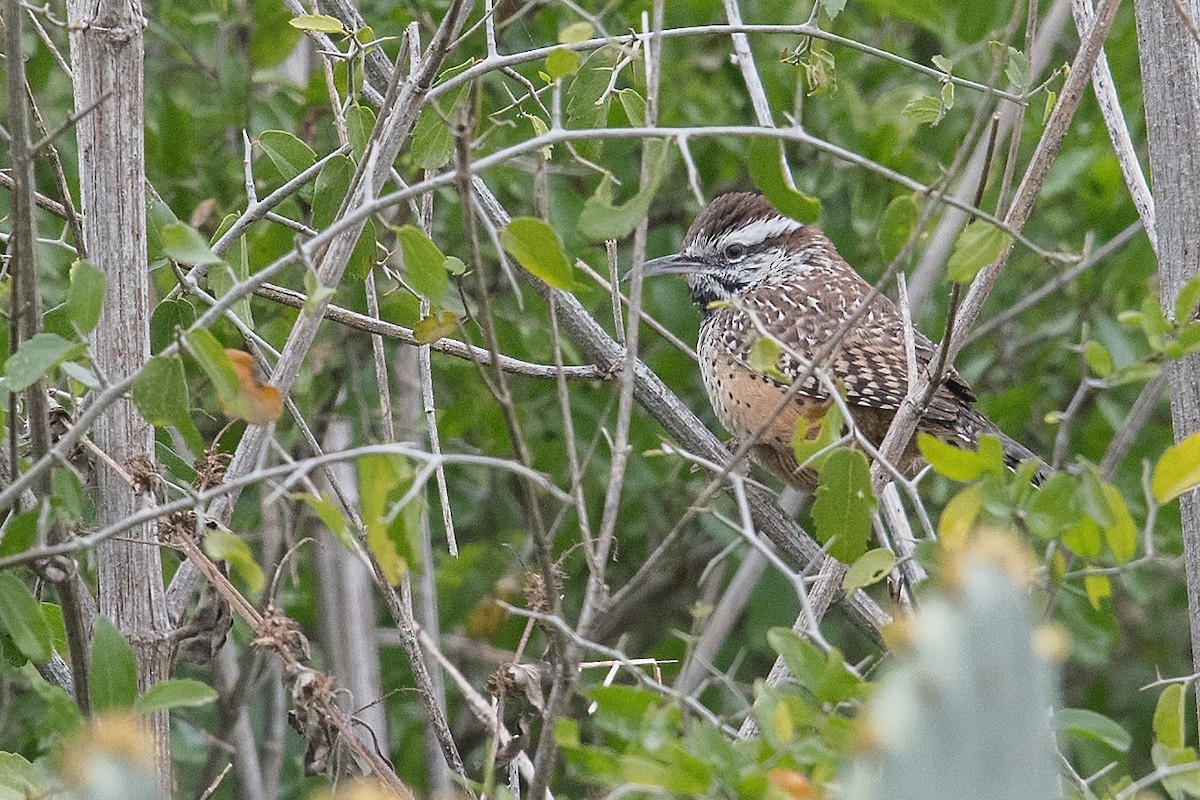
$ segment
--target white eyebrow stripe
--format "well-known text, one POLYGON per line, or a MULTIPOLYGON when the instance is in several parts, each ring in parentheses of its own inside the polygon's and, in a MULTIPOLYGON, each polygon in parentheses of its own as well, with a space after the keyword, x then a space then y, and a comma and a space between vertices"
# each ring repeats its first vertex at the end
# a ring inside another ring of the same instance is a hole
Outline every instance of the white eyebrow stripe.
POLYGON ((760 219, 730 232, 719 241, 723 247, 734 243, 749 246, 758 244, 783 234, 791 232, 803 227, 802 223, 792 219, 780 216, 775 216, 770 218, 760 219))

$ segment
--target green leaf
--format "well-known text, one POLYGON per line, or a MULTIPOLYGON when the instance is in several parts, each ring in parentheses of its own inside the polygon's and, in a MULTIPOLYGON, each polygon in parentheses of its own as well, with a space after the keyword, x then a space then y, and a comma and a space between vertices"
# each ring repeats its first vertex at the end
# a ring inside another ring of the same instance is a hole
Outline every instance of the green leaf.
POLYGON ((952 73, 954 64, 953 60, 941 54, 936 54, 931 57, 931 61, 935 67, 948 75, 952 73))
POLYGON ((1111 598, 1112 592, 1111 581, 1107 575, 1088 574, 1084 576, 1084 589, 1090 604, 1094 610, 1099 611, 1103 608, 1103 600, 1111 598))
POLYGON ((817 700, 823 703, 838 703, 859 696, 864 688, 862 681, 847 669, 842 654, 835 648, 825 651, 801 635, 787 628, 775 627, 768 631, 767 638, 773 649, 781 656, 798 683, 812 693, 817 700))
POLYGON ((846 0, 821 0, 821 6, 830 20, 835 19, 844 9, 846 4, 846 0))
POLYGON ((829 543, 828 553, 844 563, 852 563, 865 553, 871 532, 871 519, 877 503, 872 492, 869 467, 866 458, 860 451, 850 448, 839 448, 828 455, 821 467, 816 497, 811 510, 817 540, 824 545, 829 543))
POLYGON ((1046 94, 1046 98, 1043 111, 1042 123, 1043 127, 1048 121, 1054 109, 1054 107, 1057 101, 1057 93, 1053 91, 1047 90, 1046 94))
POLYGON ((51 497, 52 507, 61 521, 69 527, 82 521, 85 513, 85 499, 83 487, 80 479, 73 469, 62 467, 57 467, 52 470, 51 483, 51 497))
POLYGON ((1200 271, 1189 279, 1181 288, 1176 298, 1174 309, 1174 319, 1177 324, 1182 325, 1191 320, 1195 314, 1200 303, 1200 271))
POLYGON ((41 506, 35 506, 12 517, 11 521, 0 542, 0 557, 23 552, 31 548, 38 541, 38 531, 41 506))
MULTIPOLYGON (((413 132, 410 155, 414 166, 421 169, 434 170, 445 166, 453 157, 455 145, 452 128, 445 120, 437 105, 429 103, 422 109, 413 132)), ((462 97, 464 89, 458 89, 447 96, 446 105, 453 110, 462 97)))
POLYGON ((440 305, 449 283, 448 275, 445 266, 446 258, 437 246, 419 229, 411 225, 405 225, 396 231, 403 256, 408 284, 414 290, 428 299, 435 306, 440 305))
POLYGON ((412 137, 411 156, 414 166, 421 169, 432 170, 440 169, 450 161, 454 152, 454 144, 453 133, 436 108, 431 104, 421 111, 412 137))
POLYGON ((954 480, 963 481, 977 480, 987 474, 1002 476, 1004 467, 1002 450, 999 460, 995 456, 994 447, 981 451, 973 451, 943 442, 925 433, 919 433, 918 438, 918 447, 922 455, 938 473, 954 480))
POLYGON ((1104 528, 1104 535, 1110 551, 1118 564, 1125 564, 1132 560, 1136 552, 1137 540, 1137 530, 1126 504, 1118 489, 1110 483, 1104 482, 1103 487, 1113 522, 1104 528))
POLYGON ((152 314, 150 326, 151 334, 152 351, 158 353, 175 341, 177 333, 190 327, 194 322, 196 317, 195 310, 187 300, 164 300, 157 305, 152 314))
POLYGON ((70 271, 70 282, 65 305, 66 313, 69 319, 82 334, 86 335, 94 329, 99 320, 105 293, 106 275, 86 260, 77 260, 72 265, 70 271))
POLYGON ((310 268, 305 272, 304 283, 306 297, 304 305, 304 310, 309 313, 315 313, 322 304, 336 293, 334 289, 321 285, 315 271, 310 268))
POLYGON ((419 344, 432 344, 440 339, 451 335, 457 328, 457 317, 452 311, 443 311, 440 315, 435 313, 420 319, 413 327, 413 335, 419 344))
POLYGON ((116 709, 128 709, 132 707, 137 697, 136 663, 134 653, 118 629, 106 617, 98 616, 94 623, 91 668, 89 674, 89 695, 93 712, 99 712, 116 709))
MULTIPOLYGON (((1170 748, 1180 748, 1186 746, 1185 719, 1185 707, 1186 687, 1179 683, 1173 683, 1166 686, 1158 699, 1153 717, 1153 728, 1155 740, 1170 748)), ((1128 743, 1123 751, 1128 749, 1128 743)))
POLYGON ((1012 242, 1012 235, 997 228, 985 220, 975 220, 967 225, 960 234, 957 239, 947 265, 948 279, 961 284, 970 282, 980 270, 998 259, 1012 242))
POLYGON ((835 404, 831 404, 825 413, 816 420, 802 415, 797 419, 792 436, 791 445, 797 460, 797 464, 810 466, 819 470, 824 462, 825 456, 810 462, 813 455, 827 447, 842 434, 844 420, 840 408, 835 404))
POLYGON ((749 170, 752 181, 777 211, 786 216, 806 224, 815 222, 821 213, 820 201, 793 188, 785 169, 782 146, 778 140, 756 136, 751 142, 749 149, 749 170))
POLYGON ((1113 358, 1107 349, 1094 339, 1085 343, 1084 356, 1090 370, 1099 378, 1104 379, 1109 377, 1115 369, 1113 358))
POLYGON ((585 41, 593 37, 594 29, 592 24, 585 21, 581 21, 567 26, 560 30, 557 41, 561 44, 573 44, 585 41))
POLYGON ((356 541, 351 531, 350 526, 345 516, 328 494, 323 492, 319 495, 307 494, 293 495, 294 498, 302 499, 317 515, 339 542, 348 550, 352 552, 357 551, 356 541))
POLYGON ((927 123, 934 127, 944 118, 946 109, 941 98, 928 95, 922 95, 908 102, 901 113, 913 119, 918 123, 927 123))
POLYGON ((0 572, 0 622, 24 657, 38 663, 48 662, 53 654, 51 631, 40 605, 21 579, 10 572, 0 572))
MULTIPOLYGON (((220 298, 228 294, 239 284, 249 278, 249 250, 245 237, 240 237, 226 253, 232 257, 223 264, 216 266, 209 274, 209 284, 214 295, 220 298)), ((232 304, 231 311, 250 328, 254 329, 254 324, 249 297, 243 290, 243 294, 232 304)), ((236 214, 228 214, 210 240, 214 245, 221 237, 240 217, 236 214)))
POLYGON ((192 227, 181 222, 165 225, 160 232, 160 238, 163 250, 166 256, 175 261, 186 264, 201 265, 222 263, 222 259, 212 251, 202 235, 192 227))
POLYGON ((330 34, 341 34, 345 32, 345 28, 341 20, 329 15, 319 14, 303 14, 289 20, 289 25, 300 30, 320 32, 330 34))
POLYGON ((366 146, 376 122, 376 115, 370 107, 356 103, 352 103, 346 112, 347 134, 355 159, 360 160, 364 157, 366 146))
POLYGON ((134 710, 143 713, 151 713, 179 708, 199 707, 215 702, 219 696, 216 690, 199 681, 191 679, 168 679, 151 686, 133 705, 134 710))
POLYGON ((4 389, 14 393, 22 391, 44 377, 60 363, 82 351, 82 345, 68 341, 58 335, 47 333, 40 333, 21 343, 17 351, 10 356, 5 365, 4 389))
POLYGON ((1031 85, 1033 79, 1031 67, 1028 59, 1023 52, 1013 47, 1008 47, 1008 64, 1006 70, 1006 77, 1012 85, 1023 92, 1031 85))
POLYGON ((873 585, 887 577, 895 566, 896 562, 895 554, 890 550, 882 547, 869 550, 852 564, 843 579, 842 588, 848 595, 858 589, 873 585))
POLYGON ((617 93, 623 109, 631 125, 637 127, 645 127, 647 105, 645 100, 635 89, 622 89, 617 93))
POLYGON ((836 66, 833 54, 827 50, 819 48, 814 44, 809 53, 800 63, 804 70, 808 96, 831 96, 837 93, 836 66))
POLYGON ((1164 504, 1200 485, 1200 431, 1190 435, 1178 443, 1167 448, 1154 468, 1151 483, 1151 489, 1157 503, 1164 504))
POLYGON ((392 505, 402 497, 412 485, 413 469, 403 457, 382 454, 364 456, 358 460, 358 470, 362 518, 366 528, 368 548, 379 564, 384 575, 391 584, 396 585, 408 570, 418 566, 419 550, 415 540, 419 533, 420 504, 414 499, 401 509, 392 509, 392 505), (414 511, 418 518, 413 519, 414 511))
POLYGON ((223 405, 233 405, 242 387, 228 355, 212 333, 205 329, 196 329, 187 333, 184 338, 188 350, 196 360, 212 384, 223 405))
POLYGON ((240 537, 231 532, 219 529, 210 531, 204 536, 203 547, 206 554, 213 559, 227 561, 241 576, 252 593, 259 593, 265 587, 265 577, 262 569, 255 559, 248 544, 240 537))
POLYGON ((618 51, 613 47, 603 47, 590 54, 583 62, 578 72, 567 90, 567 126, 574 129, 602 127, 607 117, 608 104, 611 96, 604 97, 609 82, 612 69, 616 62, 618 51))
POLYGON ((574 288, 573 268, 564 252, 556 232, 547 224, 536 218, 519 217, 512 220, 501 232, 501 243, 505 251, 514 257, 523 268, 552 286, 569 291, 574 288))
POLYGON ((578 52, 564 48, 556 48, 548 54, 546 61, 546 71, 553 79, 557 80, 577 73, 582 62, 582 58, 578 52))
POLYGON ((325 163, 317 177, 314 187, 312 211, 312 226, 318 230, 324 230, 333 222, 347 195, 355 165, 348 156, 338 154, 333 156, 325 163))
POLYGON ((291 133, 280 130, 268 130, 259 135, 259 144, 280 173, 285 181, 289 181, 316 163, 316 155, 312 148, 291 133))
POLYGON ((1060 731, 1084 738, 1098 741, 1119 752, 1128 752, 1132 742, 1132 737, 1123 727, 1108 717, 1087 709, 1060 709, 1054 713, 1055 727, 1060 731))
POLYGON ((654 139, 645 141, 643 159, 648 166, 647 179, 634 196, 620 206, 613 203, 613 181, 611 175, 605 175, 594 194, 585 202, 578 224, 579 231, 586 237, 595 241, 622 239, 630 234, 640 221, 646 218, 661 181, 669 152, 666 141, 654 139))
POLYGON ((877 234, 878 243, 884 259, 890 261, 899 254, 915 227, 919 217, 919 210, 916 198, 911 194, 897 196, 889 203, 882 216, 877 234))
POLYGON ((172 425, 182 428, 190 421, 190 403, 182 360, 177 357, 154 356, 145 366, 135 380, 132 389, 132 398, 142 416, 151 424, 157 427, 172 425))
POLYGON ((781 351, 780 345, 773 339, 762 335, 753 344, 747 357, 748 366, 757 373, 764 374, 773 369, 777 369, 781 351))

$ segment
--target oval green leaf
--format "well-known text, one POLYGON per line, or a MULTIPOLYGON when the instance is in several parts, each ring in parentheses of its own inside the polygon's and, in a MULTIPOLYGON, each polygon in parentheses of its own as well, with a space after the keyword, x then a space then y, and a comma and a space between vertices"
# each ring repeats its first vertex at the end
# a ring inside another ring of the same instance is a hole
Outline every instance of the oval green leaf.
POLYGON ((550 226, 536 218, 519 217, 512 220, 501 232, 501 243, 504 249, 517 260, 520 265, 532 274, 554 287, 570 291, 574 287, 573 268, 567 258, 557 234, 550 226))
POLYGON ((49 661, 52 655, 52 642, 51 631, 40 605, 23 581, 11 572, 0 572, 0 622, 22 654, 30 660, 38 663, 49 661))
POLYGON ((191 679, 169 679, 151 686, 134 704, 134 710, 144 713, 150 713, 178 708, 197 707, 207 705, 217 700, 218 694, 213 688, 199 681, 191 679))

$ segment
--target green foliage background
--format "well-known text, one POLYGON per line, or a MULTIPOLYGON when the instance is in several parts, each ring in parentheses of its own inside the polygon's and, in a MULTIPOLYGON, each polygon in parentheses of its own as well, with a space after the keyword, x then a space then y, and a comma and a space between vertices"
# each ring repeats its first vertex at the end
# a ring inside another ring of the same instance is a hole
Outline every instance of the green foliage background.
MULTIPOLYGON (((317 65, 304 86, 287 79, 287 61, 302 42, 280 0, 161 0, 148 9, 146 76, 147 177, 173 215, 211 237, 224 217, 244 210, 243 131, 254 141, 266 130, 287 130, 322 156, 338 147, 324 74, 317 65)), ((1073 740, 1069 751, 1083 774, 1120 759, 1119 775, 1152 770, 1149 746, 1157 693, 1139 690, 1157 677, 1190 673, 1177 505, 1166 504, 1156 518, 1157 559, 1114 575, 1112 595, 1090 602, 1081 580, 1054 581, 1051 616, 1070 636, 1060 701, 1109 716, 1133 736, 1128 754, 1088 739, 1073 740)), ((1081 343, 1097 341, 1119 368, 1151 356, 1145 335, 1119 317, 1157 299, 1154 253, 1141 233, 1111 257, 967 349, 956 363, 990 417, 1037 452, 1050 455, 1057 429, 1046 416, 1065 409, 1087 371, 1081 343)), ((809 94, 803 68, 779 57, 799 44, 796 36, 772 34, 751 39, 775 120, 794 114, 807 132, 926 184, 937 183, 955 156, 983 94, 958 86, 954 104, 935 127, 902 112, 910 100, 942 90, 938 80, 849 46, 818 43, 835 60, 836 90, 809 94)), ((487 646, 512 651, 524 624, 513 616, 482 623, 491 598, 519 599, 513 586, 531 560, 519 483, 510 473, 465 466, 447 473, 461 556, 446 555, 435 497, 430 493, 437 587, 442 629, 456 642, 470 678, 481 687, 491 664, 470 654, 487 646)), ((1052 252, 1087 253, 1138 219, 1091 94, 1084 99, 1024 234, 1052 252)), ((824 29, 926 66, 938 54, 954 60, 953 75, 986 82, 996 54, 988 46, 1015 11, 1009 5, 947 0, 854 0, 824 29)), ((623 586, 707 482, 680 459, 654 455, 665 435, 649 417, 636 412, 610 585, 623 586)), ((887 266, 878 231, 889 202, 909 193, 881 176, 806 147, 786 147, 797 188, 821 200, 820 226, 869 281, 887 266)), ((659 125, 675 128, 753 124, 753 110, 724 32, 672 37, 663 44, 659 125)), ((681 660, 709 602, 696 580, 714 554, 737 537, 709 515, 699 517, 669 567, 675 571, 646 609, 625 610, 612 629, 630 655, 681 660)), ((353 421, 355 445, 380 440, 379 405, 368 336, 327 323, 291 397, 314 425, 339 416, 353 421)), ((502 413, 471 363, 434 354, 438 428, 446 451, 510 456, 502 413)), ((769 570, 715 663, 743 685, 765 674, 775 657, 766 631, 792 624, 800 608, 785 578, 769 570)), ((0 750, 41 758, 68 727, 69 707, 26 668, 0 671, 8 712, 0 717, 0 750)), ((605 247, 581 235, 578 219, 603 176, 556 144, 547 175, 549 220, 568 255, 606 275, 605 247)), ((494 71, 478 83, 477 158, 531 138, 546 115, 517 81, 494 71)), ((422 717, 402 650, 386 643, 381 649, 391 754, 399 774, 417 788, 423 784, 422 717)), ((563 486, 568 474, 561 416, 552 381, 513 376, 514 401, 537 468, 563 486)), ((572 384, 571 409, 586 465, 584 492, 597 509, 609 479, 605 431, 615 420, 616 382, 572 384)), ((532 292, 497 278, 492 286, 502 352, 525 361, 554 363, 545 307, 532 292)), ((1069 456, 1099 463, 1144 382, 1100 389, 1070 423, 1069 456)), ((648 254, 674 253, 697 209, 680 155, 673 148, 649 215, 648 254)), ((552 44, 578 17, 566 5, 498 3, 502 53, 552 44)), ((688 140, 704 196, 749 187, 747 138, 700 136, 688 140)), ((1145 148, 1132 5, 1125 4, 1106 47, 1133 140, 1145 148)), ((1142 487, 1142 460, 1156 461, 1171 441, 1169 414, 1161 402, 1113 479, 1140 530, 1148 510, 1142 487)), ((695 365, 662 338, 645 329, 641 357, 716 431, 695 365)), ((176 716, 174 755, 181 789, 196 792, 216 712, 201 707, 176 716)), ((51 128, 72 109, 70 83, 43 42, 28 36, 29 81, 51 128)), ((983 315, 998 314, 1066 268, 1018 246, 983 315)), ((428 2, 363 2, 360 10, 378 37, 395 37, 414 19, 427 35, 447 4, 428 2)), ((642 146, 637 139, 579 142, 579 153, 619 179, 618 201, 633 196, 642 146)), ((278 603, 314 636, 320 616, 310 555, 303 549, 281 584, 278 603)), ((699 319, 680 281, 660 280, 646 285, 647 310, 686 341, 693 341, 699 319)), ((536 216, 533 155, 493 168, 483 177, 512 214, 536 216)), ((557 532, 569 615, 579 607, 585 574, 577 522, 568 514, 557 532)), ((443 253, 469 262, 458 199, 444 189, 436 194, 433 239, 443 253)), ((255 225, 241 244, 251 273, 290 251, 294 232, 266 221, 255 225)), ((202 372, 187 362, 192 418, 206 442, 225 426, 202 372)), ((261 489, 243 495, 234 523, 265 567, 275 566, 279 547, 262 548, 261 489)), ((47 308, 65 298, 72 253, 49 242, 40 251, 47 308)), ((810 2, 746 0, 741 9, 747 23, 800 23, 810 15, 810 2)), ((383 319, 411 327, 421 317, 416 298, 379 270, 383 319)), ((718 0, 670 0, 664 22, 667 29, 725 21, 718 0)), ((258 335, 281 347, 296 313, 256 297, 248 303, 258 335)), ((650 0, 617 0, 592 9, 611 34, 640 29, 650 0)), ((949 286, 942 281, 916 312, 918 325, 935 340, 944 326, 949 286)), ((1017 176, 1041 134, 1044 95, 1036 95, 1024 117, 1017 176)), ((873 648, 834 614, 826 632, 854 663, 873 648)), ((301 796, 309 786, 298 772, 302 743, 291 735, 281 795, 301 796)), ((296 502, 286 512, 286 543, 316 534, 320 522, 296 502)), ((577 274, 579 299, 610 328, 609 294, 577 274)), ((252 164, 260 198, 283 181, 271 159, 258 148, 252 164)), ((922 487, 935 513, 963 486, 934 475, 922 487)), ((189 483, 188 461, 164 432, 162 458, 173 477, 189 483)), ((362 282, 347 279, 333 302, 366 313, 362 282)), ((737 697, 715 684, 701 699, 720 714, 737 712, 737 697)), ((447 63, 459 64, 484 52, 482 29, 468 35, 447 63)), ((307 220, 316 200, 310 187, 276 211, 307 220)), ((176 280, 162 252, 151 252, 154 279, 162 297, 176 280)), ((640 61, 622 71, 616 86, 645 94, 645 69, 640 61)), ((613 100, 595 119, 598 126, 630 125, 623 103, 613 100)), ((466 724, 461 745, 474 768, 487 744, 466 724)), ((1000 191, 1004 157, 998 157, 981 206, 992 210, 1000 191)), ((1077 39, 1071 31, 1051 51, 1051 70, 1071 59, 1077 39)), ((224 321, 212 330, 225 347, 242 347, 236 328, 224 321)), ((513 69, 538 86, 545 60, 516 64, 513 69)), ((293 426, 282 424, 279 440, 297 455, 305 451, 293 426)), ((74 144, 68 132, 58 147, 74 182, 74 144)), ((378 259, 399 246, 380 223, 378 259)), ((411 153, 396 164, 405 179, 420 178, 411 153)), ((300 289, 304 273, 293 267, 275 281, 300 289)), ((206 670, 184 666, 180 673, 211 683, 206 670)), ((44 193, 55 196, 46 166, 38 165, 44 193)), ((245 648, 251 635, 239 622, 233 638, 245 648)), ((402 205, 387 223, 413 222, 402 205)), ((461 314, 462 304, 452 289, 445 306, 461 314)), ((567 342, 565 360, 579 364, 580 354, 567 342)), ((625 241, 617 251, 622 269, 630 263, 625 241)), ((157 332, 159 342, 170 342, 169 319, 157 332)), ((333 80, 345 90, 345 66, 338 66, 333 80)), ((463 711, 450 691, 451 721, 463 711)), ((221 442, 232 450, 240 425, 221 442)), ((62 226, 46 216, 43 235, 62 226)), ((1034 540, 1043 556, 1056 548, 1034 540)), ((396 41, 382 45, 394 60, 396 41)))

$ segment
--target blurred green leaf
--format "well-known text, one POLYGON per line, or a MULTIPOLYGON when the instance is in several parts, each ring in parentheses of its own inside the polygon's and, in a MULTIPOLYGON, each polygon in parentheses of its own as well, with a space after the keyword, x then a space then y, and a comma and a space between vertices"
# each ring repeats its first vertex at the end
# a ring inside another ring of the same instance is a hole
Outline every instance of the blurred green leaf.
POLYGON ((365 154, 366 146, 376 122, 375 112, 369 107, 353 102, 346 111, 346 118, 347 134, 355 160, 361 160, 365 154))
POLYGON ((882 547, 869 550, 852 564, 843 579, 842 586, 843 590, 849 594, 858 589, 870 586, 884 579, 890 574, 896 563, 895 554, 890 550, 882 547))
POLYGON ((227 530, 209 530, 204 536, 203 545, 204 552, 211 558, 215 560, 227 561, 242 578, 250 592, 255 593, 261 592, 265 585, 265 577, 262 569, 255 559, 249 545, 239 536, 227 530))
MULTIPOLYGON (((1169 748, 1180 748, 1186 745, 1185 718, 1185 708, 1186 686, 1179 683, 1172 683, 1165 687, 1157 701, 1153 718, 1153 727, 1155 739, 1169 748)), ((1125 750, 1129 746, 1127 742, 1125 750)))
POLYGON ((775 209, 784 215, 806 224, 815 222, 819 217, 821 208, 819 200, 793 188, 789 176, 786 172, 781 142, 773 139, 755 136, 750 142, 749 167, 751 179, 775 209))
POLYGON ((569 291, 574 288, 573 270, 556 232, 547 224, 536 218, 519 217, 512 220, 501 232, 501 245, 511 255, 529 272, 552 286, 569 291))
POLYGON ((218 698, 217 690, 197 680, 177 678, 162 681, 150 687, 134 704, 134 710, 143 713, 151 713, 173 709, 198 707, 214 703, 218 698))
POLYGON ((40 605, 23 581, 11 572, 0 572, 0 622, 22 654, 31 661, 42 663, 49 661, 52 655, 51 631, 40 605))
POLYGON ((624 203, 617 206, 612 199, 613 181, 611 175, 605 175, 594 194, 587 199, 579 218, 578 228, 583 235, 594 241, 624 239, 647 216, 661 181, 669 153, 666 141, 654 139, 645 141, 643 156, 648 168, 646 181, 635 195, 624 203))
POLYGON ((106 275, 86 260, 78 260, 72 264, 70 272, 70 282, 65 307, 67 316, 78 330, 85 335, 91 333, 99 321, 105 295, 106 275))
POLYGON ((204 329, 196 329, 187 333, 184 338, 188 351, 195 359, 211 382, 215 391, 224 406, 234 403, 241 388, 240 381, 225 350, 210 331, 204 329))
POLYGON ((879 246, 885 260, 891 261, 899 254, 913 231, 919 218, 919 208, 915 197, 911 193, 893 198, 884 211, 877 234, 879 246))
POLYGON ((420 507, 416 498, 408 501, 403 509, 396 509, 392 507, 411 487, 414 476, 410 464, 402 457, 383 454, 362 456, 358 461, 361 513, 366 529, 368 547, 390 583, 396 585, 408 570, 417 568, 419 551, 413 538, 419 534, 409 517, 414 510, 419 514, 420 507))
POLYGON ((995 458, 993 453, 968 450, 941 441, 925 433, 919 433, 918 438, 918 446, 922 455, 933 467, 937 472, 953 480, 968 481, 976 480, 988 474, 1002 477, 1004 468, 1003 457, 995 458))
POLYGON ((2 387, 12 393, 20 392, 45 376, 63 361, 73 357, 84 349, 81 344, 68 341, 57 335, 48 333, 39 333, 20 344, 19 349, 9 357, 5 365, 5 380, 2 387))
POLYGON ((592 38, 595 29, 591 23, 585 21, 581 21, 565 26, 559 32, 557 41, 561 44, 572 44, 582 42, 592 38))
POLYGON ((432 344, 440 339, 451 335, 457 329, 457 317, 452 311, 443 311, 422 318, 415 323, 412 330, 415 339, 421 344, 432 344))
POLYGON ((407 281, 413 290, 427 298, 435 307, 439 306, 449 284, 448 275, 445 266, 446 258, 435 244, 419 229, 411 225, 406 225, 396 230, 404 261, 407 281))
MULTIPOLYGON (((832 444, 842 433, 844 421, 840 407, 835 403, 830 405, 824 415, 817 420, 802 416, 797 419, 792 437, 791 446, 798 464, 803 465, 818 452, 832 444)), ((824 462, 824 456, 808 464, 813 468, 819 469, 824 462)))
POLYGON ((313 149, 290 132, 279 130, 269 130, 259 134, 258 142, 285 181, 289 181, 316 163, 316 155, 313 149))
POLYGON ((1176 323, 1181 325, 1192 319, 1195 314, 1200 303, 1200 271, 1189 279, 1179 290, 1174 307, 1174 316, 1176 323))
POLYGON ((181 222, 165 225, 160 232, 160 239, 163 250, 167 257, 182 264, 207 265, 222 263, 222 259, 213 252, 202 235, 192 227, 181 222))
POLYGON ((98 712, 131 708, 137 697, 137 677, 134 653, 120 632, 107 617, 99 616, 94 620, 91 664, 89 674, 89 694, 92 710, 98 712))
POLYGON ((579 70, 582 60, 578 52, 564 48, 556 48, 549 53, 546 59, 546 72, 555 80, 575 74, 579 70))
POLYGON ((970 282, 981 269, 997 260, 1011 244, 1013 236, 995 227, 985 220, 974 220, 965 227, 957 239, 947 264, 947 272, 949 280, 962 284, 970 282))
POLYGON ((1054 713, 1055 727, 1060 731, 1081 737, 1098 741, 1119 752, 1128 752, 1132 744, 1132 737, 1120 724, 1105 716, 1089 709, 1060 709, 1054 713))
POLYGON ((1033 79, 1031 67, 1028 59, 1023 52, 1013 47, 1008 47, 1008 63, 1006 69, 1006 76, 1009 82, 1020 91, 1024 91, 1030 87, 1033 79))

